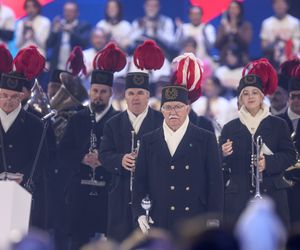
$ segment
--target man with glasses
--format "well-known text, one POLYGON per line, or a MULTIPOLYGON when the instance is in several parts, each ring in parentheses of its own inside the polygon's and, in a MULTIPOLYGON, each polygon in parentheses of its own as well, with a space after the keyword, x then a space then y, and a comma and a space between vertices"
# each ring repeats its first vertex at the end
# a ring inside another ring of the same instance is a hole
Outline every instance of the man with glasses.
POLYGON ((125 98, 127 105, 127 110, 115 116, 106 123, 104 128, 103 139, 101 142, 100 153, 103 165, 108 171, 112 173, 112 184, 108 199, 108 237, 118 241, 124 240, 134 229, 131 209, 132 197, 132 187, 135 165, 136 152, 132 151, 138 151, 138 142, 143 135, 154 130, 162 125, 162 117, 160 113, 152 109, 148 106, 149 96, 149 74, 142 72, 132 72, 127 74, 125 86, 125 98))
MULTIPOLYGON (((291 135, 295 145, 298 152, 300 152, 300 127, 299 123, 300 113, 300 76, 298 77, 290 79, 288 92, 289 92, 288 104, 288 108, 286 112, 279 116, 286 121, 289 127, 291 135)), ((298 179, 294 184, 288 191, 288 199, 289 203, 290 215, 291 224, 298 223, 300 222, 300 203, 299 199, 300 191, 300 184, 298 179)), ((287 177, 297 178, 297 175, 293 175, 299 170, 294 169, 290 172, 287 172, 287 177)))
POLYGON ((182 219, 188 218, 196 215, 209 213, 214 214, 206 221, 210 225, 218 225, 223 206, 223 184, 219 153, 215 136, 211 133, 205 130, 201 129, 190 123, 188 115, 189 111, 189 107, 188 92, 186 88, 181 86, 167 86, 162 89, 162 102, 161 111, 164 117, 163 126, 143 137, 137 162, 133 192, 133 217, 138 222, 141 229, 146 234, 150 227, 148 223, 152 223, 156 227, 167 229, 172 229, 175 223, 182 219), (149 220, 146 219, 145 212, 141 206, 141 202, 147 195, 152 201, 152 206, 149 220))

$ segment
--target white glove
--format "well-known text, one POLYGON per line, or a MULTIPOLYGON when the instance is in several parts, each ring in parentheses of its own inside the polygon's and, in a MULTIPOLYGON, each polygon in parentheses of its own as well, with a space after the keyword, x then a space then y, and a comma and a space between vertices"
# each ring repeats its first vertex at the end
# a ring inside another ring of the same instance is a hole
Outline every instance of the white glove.
MULTIPOLYGON (((148 223, 145 215, 143 215, 139 217, 138 220, 139 226, 141 230, 144 234, 147 234, 149 229, 150 229, 150 225, 148 223)), ((154 222, 150 216, 149 218, 149 223, 151 224, 155 223, 154 222)))

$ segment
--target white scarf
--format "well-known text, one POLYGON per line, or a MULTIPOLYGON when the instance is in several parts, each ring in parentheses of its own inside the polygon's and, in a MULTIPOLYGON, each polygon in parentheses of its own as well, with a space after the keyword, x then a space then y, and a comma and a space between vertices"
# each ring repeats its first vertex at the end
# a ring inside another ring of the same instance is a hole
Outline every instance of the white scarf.
POLYGON ((142 113, 137 116, 132 113, 131 111, 127 109, 128 116, 132 126, 135 132, 135 134, 138 134, 140 128, 142 123, 146 116, 148 112, 149 108, 148 105, 147 107, 142 113))
POLYGON ((17 108, 8 114, 6 114, 0 107, 0 118, 2 126, 5 132, 6 133, 12 125, 16 119, 18 115, 22 108, 21 103, 17 108))
POLYGON ((266 117, 270 115, 269 108, 268 106, 263 103, 261 108, 257 113, 255 116, 252 116, 247 110, 244 105, 241 108, 238 113, 239 114, 239 118, 242 124, 244 124, 252 135, 254 135, 262 120, 266 118, 266 117))
POLYGON ((188 115, 181 127, 175 131, 171 130, 166 123, 164 119, 163 125, 164 137, 171 155, 172 157, 176 151, 177 148, 183 137, 186 132, 189 122, 189 118, 188 115))

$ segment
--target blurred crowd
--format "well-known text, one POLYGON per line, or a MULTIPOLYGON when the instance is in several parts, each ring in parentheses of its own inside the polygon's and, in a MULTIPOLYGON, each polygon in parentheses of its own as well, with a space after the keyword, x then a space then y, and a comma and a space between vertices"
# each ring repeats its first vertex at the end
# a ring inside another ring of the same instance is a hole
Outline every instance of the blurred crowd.
MULTIPOLYGON (((248 49, 252 39, 252 24, 244 18, 243 1, 237 0, 230 3, 227 10, 223 14, 217 30, 212 24, 202 22, 203 10, 200 6, 190 6, 188 18, 190 22, 184 23, 178 18, 174 21, 169 17, 160 12, 160 0, 146 0, 142 3, 144 7, 144 16, 136 18, 132 23, 124 20, 122 4, 119 0, 108 0, 104 12, 105 18, 99 21, 94 27, 80 18, 78 6, 74 1, 66 1, 63 7, 62 15, 55 17, 52 21, 41 14, 42 7, 38 0, 25 0, 24 4, 25 16, 15 24, 14 12, 5 5, 1 5, 0 38, 2 43, 7 43, 15 37, 16 47, 20 49, 31 44, 36 45, 42 54, 46 56, 48 73, 40 77, 41 85, 46 89, 49 77, 55 69, 66 70, 66 62, 74 46, 80 46, 84 49, 85 63, 87 67, 87 75, 82 77, 84 85, 88 90, 90 77, 93 68, 92 61, 97 52, 103 49, 108 42, 113 41, 128 54, 127 66, 120 72, 115 75, 113 107, 123 111, 126 107, 124 100, 124 79, 127 72, 137 70, 132 62, 132 56, 134 48, 146 39, 153 39, 164 51, 166 57, 162 70, 151 72, 150 78, 151 88, 151 106, 155 108, 159 107, 161 87, 170 81, 174 70, 171 63, 174 57, 185 52, 191 52, 203 61, 205 74, 202 88, 203 96, 191 106, 197 114, 206 116, 216 122, 216 130, 227 122, 236 117, 237 110, 236 99, 236 88, 244 66, 249 62, 250 58, 248 49), (218 51, 217 56, 213 51, 218 51)), ((300 41, 300 25, 298 19, 288 14, 289 6, 289 0, 272 0, 274 15, 264 20, 261 26, 260 34, 262 55, 270 60, 277 69, 281 63, 295 55, 299 55, 300 41)), ((285 110, 273 110, 275 114, 285 110)))

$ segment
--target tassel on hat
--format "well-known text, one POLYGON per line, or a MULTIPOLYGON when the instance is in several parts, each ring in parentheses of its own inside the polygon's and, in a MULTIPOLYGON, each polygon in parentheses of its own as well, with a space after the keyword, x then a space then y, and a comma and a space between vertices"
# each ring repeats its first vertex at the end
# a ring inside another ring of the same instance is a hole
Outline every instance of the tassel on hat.
POLYGON ((237 88, 239 95, 243 89, 248 86, 252 86, 257 88, 261 90, 261 92, 265 95, 270 95, 274 93, 277 88, 278 84, 278 79, 276 70, 274 68, 266 58, 261 58, 261 59, 253 61, 249 63, 245 66, 243 70, 242 75, 243 76, 239 83, 238 90, 237 88))
POLYGON ((97 53, 93 61, 93 65, 94 69, 92 73, 91 82, 91 84, 102 84, 110 86, 114 85, 113 84, 113 73, 121 71, 126 65, 126 56, 124 52, 113 43, 111 41, 105 48, 97 53))

